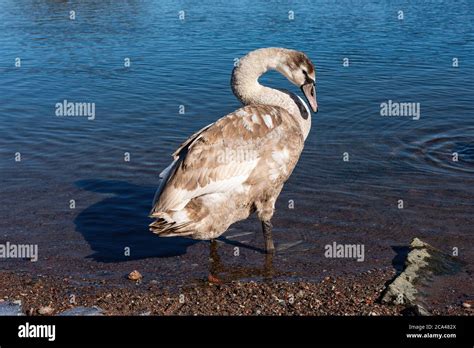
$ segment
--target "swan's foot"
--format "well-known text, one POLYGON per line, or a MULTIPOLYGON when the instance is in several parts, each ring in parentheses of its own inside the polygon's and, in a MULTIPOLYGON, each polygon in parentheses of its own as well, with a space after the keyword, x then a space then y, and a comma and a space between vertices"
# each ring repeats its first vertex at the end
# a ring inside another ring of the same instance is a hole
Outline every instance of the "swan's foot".
POLYGON ((272 225, 270 221, 270 220, 266 221, 262 221, 262 227, 265 243, 265 249, 266 253, 274 253, 275 249, 272 237, 272 225))

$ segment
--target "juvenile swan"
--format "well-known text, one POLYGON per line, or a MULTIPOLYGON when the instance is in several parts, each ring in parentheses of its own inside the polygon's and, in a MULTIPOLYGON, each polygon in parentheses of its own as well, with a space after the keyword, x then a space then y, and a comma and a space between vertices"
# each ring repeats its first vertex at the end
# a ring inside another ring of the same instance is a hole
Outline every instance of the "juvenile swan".
POLYGON ((238 67, 233 70, 231 84, 234 94, 245 106, 198 131, 185 141, 173 154, 174 160, 160 175, 160 181, 150 214, 155 221, 149 225, 151 231, 161 236, 181 236, 207 240, 216 238, 225 232, 232 223, 245 219, 255 211, 262 225, 266 252, 274 251, 271 222, 276 200, 298 161, 311 126, 311 112, 302 98, 290 92, 266 87, 259 83, 258 78, 269 70, 276 70, 301 89, 314 113, 318 110, 315 88, 315 70, 313 64, 303 52, 281 48, 263 48, 251 52, 241 59, 238 67))

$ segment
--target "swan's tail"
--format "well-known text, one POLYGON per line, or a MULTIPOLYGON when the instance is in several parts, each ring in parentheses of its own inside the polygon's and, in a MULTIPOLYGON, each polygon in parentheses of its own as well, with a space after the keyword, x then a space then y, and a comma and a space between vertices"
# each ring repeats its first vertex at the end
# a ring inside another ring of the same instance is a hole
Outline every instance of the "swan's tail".
POLYGON ((191 222, 188 221, 185 210, 181 212, 169 211, 160 211, 164 207, 160 207, 158 203, 165 186, 176 170, 182 160, 178 157, 165 169, 159 174, 159 184, 153 200, 152 209, 149 216, 156 220, 149 225, 150 231, 163 237, 184 236, 188 236, 194 233, 191 229, 189 229, 191 222))
MULTIPOLYGON (((171 221, 164 217, 160 217, 156 216, 157 219, 149 225, 150 231, 162 237, 172 237, 179 236, 183 237, 192 235, 195 232, 189 228, 192 222, 183 222, 179 223, 175 221, 171 221)), ((159 213, 156 215, 168 215, 165 213, 159 213)))

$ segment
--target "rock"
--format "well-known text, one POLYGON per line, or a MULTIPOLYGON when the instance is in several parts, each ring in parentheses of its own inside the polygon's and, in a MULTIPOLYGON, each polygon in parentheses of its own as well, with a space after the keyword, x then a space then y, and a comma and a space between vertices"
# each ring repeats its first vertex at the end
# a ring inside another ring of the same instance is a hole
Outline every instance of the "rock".
POLYGON ((420 304, 417 298, 419 285, 431 282, 434 275, 453 274, 459 271, 463 265, 463 262, 449 255, 442 252, 417 238, 414 238, 410 245, 410 251, 405 262, 405 269, 392 282, 388 287, 382 297, 382 303, 402 304, 412 308, 417 315, 430 315, 427 309, 420 304))
POLYGON ((465 308, 470 308, 472 307, 472 303, 471 303, 468 301, 464 302, 463 301, 462 306, 465 308))
POLYGON ((0 302, 0 316, 22 316, 24 315, 22 311, 21 301, 17 301, 11 302, 7 301, 4 301, 0 302))
POLYGON ((211 274, 209 274, 208 277, 208 282, 212 284, 220 284, 223 282, 220 279, 211 274))
POLYGON ((133 271, 128 275, 128 279, 132 280, 133 281, 138 281, 142 279, 143 277, 139 271, 135 270, 133 271))
POLYGON ((70 309, 69 309, 59 314, 59 316, 102 316, 104 311, 100 308, 96 306, 90 307, 84 307, 80 306, 70 309))
POLYGON ((426 308, 419 304, 417 304, 414 308, 416 314, 422 316, 430 316, 431 314, 426 308))
POLYGON ((407 316, 430 316, 431 314, 426 308, 419 304, 415 304, 417 305, 407 305, 405 309, 402 311, 401 312, 402 315, 407 316))
POLYGON ((54 309, 52 307, 48 306, 43 306, 45 307, 41 307, 38 311, 39 314, 42 315, 51 315, 54 311, 54 309))
POLYGON ((427 250, 427 249, 420 245, 420 240, 415 237, 410 246, 411 250, 408 254, 405 264, 405 269, 389 286, 381 301, 383 302, 397 304, 414 304, 416 298, 415 296, 417 292, 414 281, 418 276, 421 270, 428 265, 427 259, 429 259, 430 255, 427 250))

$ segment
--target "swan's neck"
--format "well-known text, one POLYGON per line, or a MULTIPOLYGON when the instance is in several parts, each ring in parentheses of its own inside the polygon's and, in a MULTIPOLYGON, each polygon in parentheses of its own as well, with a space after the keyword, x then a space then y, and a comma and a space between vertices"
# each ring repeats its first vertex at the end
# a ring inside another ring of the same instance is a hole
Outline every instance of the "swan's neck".
POLYGON ((280 48, 268 48, 256 50, 250 53, 241 59, 238 66, 234 69, 231 82, 233 91, 236 97, 245 105, 261 104, 278 106, 283 108, 295 117, 300 127, 305 139, 310 131, 311 123, 311 113, 303 100, 290 93, 264 86, 259 83, 258 78, 269 70, 276 70, 286 76, 288 67, 286 63, 288 51, 280 48), (300 108, 295 100, 301 101, 300 108), (302 110, 306 109, 306 112, 299 111, 302 104, 302 110))

